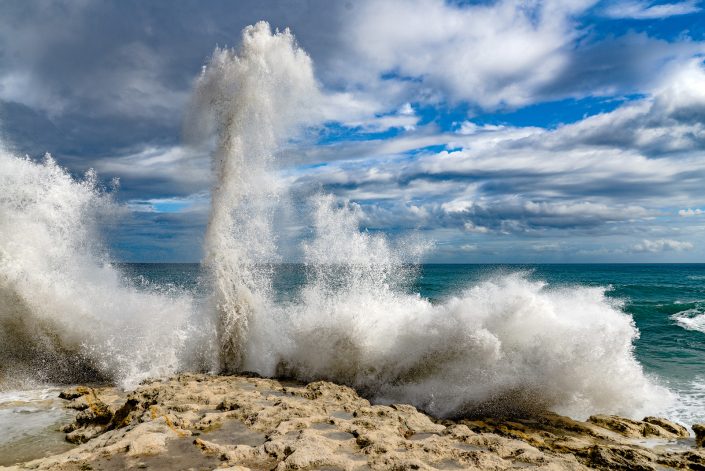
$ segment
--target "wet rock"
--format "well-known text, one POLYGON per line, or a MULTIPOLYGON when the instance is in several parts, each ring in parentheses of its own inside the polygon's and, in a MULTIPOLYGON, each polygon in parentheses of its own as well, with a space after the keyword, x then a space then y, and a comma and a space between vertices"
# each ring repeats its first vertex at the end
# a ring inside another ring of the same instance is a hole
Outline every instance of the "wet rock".
POLYGON ((91 389, 85 386, 78 386, 74 387, 68 388, 60 392, 59 398, 68 400, 72 400, 83 396, 91 393, 91 389))
POLYGON ((661 468, 656 462, 656 455, 646 450, 625 446, 606 446, 594 445, 589 450, 585 457, 584 462, 587 466, 593 468, 615 470, 638 470, 649 471, 661 468))
POLYGON ((95 424, 100 425, 106 425, 112 420, 113 414, 108 405, 99 400, 95 400, 89 404, 87 408, 79 412, 76 417, 76 423, 82 426, 95 424))
POLYGON ((672 435, 672 436, 680 438, 686 438, 690 436, 689 432, 685 426, 676 423, 663 418, 653 417, 645 417, 642 421, 659 427, 672 435))
POLYGON ((124 427, 130 424, 137 414, 133 414, 140 407, 140 401, 131 396, 121 407, 116 410, 111 419, 110 427, 111 429, 124 427))
POLYGON ((693 424, 692 428, 695 434, 696 446, 701 447, 705 446, 705 424, 693 424))
POLYGON ((629 419, 617 416, 599 415, 589 417, 588 422, 596 424, 606 429, 614 431, 626 437, 633 438, 661 438, 672 439, 688 437, 689 435, 686 428, 669 420, 653 417, 648 417, 641 421, 629 419))
POLYGON ((77 444, 81 444, 86 442, 102 433, 104 430, 104 428, 99 426, 89 426, 74 430, 66 435, 66 440, 71 443, 77 444))

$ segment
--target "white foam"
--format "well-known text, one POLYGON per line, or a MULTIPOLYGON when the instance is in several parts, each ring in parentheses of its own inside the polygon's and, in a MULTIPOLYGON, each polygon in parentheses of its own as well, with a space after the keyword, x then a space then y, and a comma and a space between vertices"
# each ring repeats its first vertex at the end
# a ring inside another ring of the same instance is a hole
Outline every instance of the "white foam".
POLYGON ((676 396, 676 400, 672 401, 668 406, 657 412, 661 415, 675 421, 687 426, 693 424, 705 422, 705 409, 702 407, 705 402, 705 377, 698 377, 688 381, 678 381, 668 385, 673 391, 677 391, 676 396))
POLYGON ((403 257, 380 237, 357 231, 358 215, 344 207, 336 210, 330 199, 321 201, 316 220, 317 238, 308 246, 307 255, 313 271, 299 303, 287 306, 271 317, 257 318, 249 339, 247 367, 269 374, 288 374, 307 380, 325 378, 351 385, 382 402, 409 402, 441 417, 482 410, 490 412, 546 407, 580 418, 597 411, 637 416, 664 406, 671 394, 648 379, 633 355, 633 340, 639 335, 630 316, 621 311, 620 305, 605 297, 603 289, 580 287, 551 289, 543 283, 528 280, 523 274, 506 275, 469 287, 464 293, 435 306, 417 295, 404 294, 398 274, 404 270, 403 257))
POLYGON ((212 208, 205 240, 205 263, 213 276, 213 303, 217 314, 220 366, 225 371, 238 370, 242 365, 242 345, 247 334, 249 320, 258 313, 266 312, 271 294, 271 262, 277 261, 275 238, 272 229, 272 213, 279 200, 281 185, 270 168, 277 145, 288 136, 294 124, 300 123, 314 106, 318 93, 310 58, 296 43, 288 30, 272 33, 267 23, 260 22, 243 30, 241 50, 217 49, 197 82, 191 115, 187 122, 186 132, 192 140, 203 140, 215 131, 217 141, 213 159, 216 181, 212 193, 212 208))
POLYGON ((0 152, 0 309, 0 381, 5 387, 16 386, 24 380, 62 382, 106 378, 130 388, 145 378, 173 373, 184 366, 180 352, 189 346, 189 321, 193 312, 191 299, 187 294, 150 292, 130 287, 108 260, 100 243, 99 222, 114 215, 117 209, 108 195, 99 189, 96 176, 91 171, 81 180, 74 179, 48 155, 42 163, 14 156, 7 152, 0 152))
POLYGON ((697 331, 705 333, 705 309, 699 306, 691 309, 678 312, 672 315, 671 318, 673 320, 681 327, 688 330, 697 331))

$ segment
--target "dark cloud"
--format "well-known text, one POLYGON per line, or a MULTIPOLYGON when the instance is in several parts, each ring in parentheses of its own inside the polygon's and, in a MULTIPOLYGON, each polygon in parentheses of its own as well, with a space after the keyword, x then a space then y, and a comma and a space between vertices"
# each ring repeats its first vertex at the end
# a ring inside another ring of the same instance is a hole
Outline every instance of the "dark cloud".
POLYGON ((183 114, 194 79, 216 45, 238 45, 241 28, 265 18, 275 27, 293 27, 298 40, 319 64, 325 64, 340 38, 336 33, 343 18, 338 12, 345 5, 321 0, 293 0, 274 3, 255 1, 172 2, 168 1, 141 2, 128 0, 117 2, 80 2, 58 1, 34 2, 4 2, 0 9, 0 98, 2 105, 2 129, 9 144, 21 152, 53 151, 61 162, 66 155, 80 156, 86 161, 128 153, 144 145, 167 145, 178 143, 183 114))

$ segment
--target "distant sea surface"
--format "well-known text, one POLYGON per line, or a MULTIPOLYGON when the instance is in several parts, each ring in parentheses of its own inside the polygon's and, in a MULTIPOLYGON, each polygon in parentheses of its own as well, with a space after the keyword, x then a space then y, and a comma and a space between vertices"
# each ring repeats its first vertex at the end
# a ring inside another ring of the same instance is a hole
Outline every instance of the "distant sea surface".
MULTIPOLYGON (((681 397, 673 416, 703 420, 705 416, 702 412, 705 401, 705 264, 547 264, 525 265, 503 264, 425 264, 418 267, 418 276, 408 284, 408 289, 434 302, 441 302, 486 279, 518 272, 525 273, 528 278, 545 282, 548 288, 571 286, 593 286, 605 288, 607 296, 623 304, 621 309, 631 315, 641 334, 635 343, 635 355, 647 373, 656 377, 681 397)), ((124 264, 121 268, 136 284, 170 285, 198 293, 202 273, 200 264, 124 264)), ((295 264, 277 265, 274 286, 276 295, 281 299, 296 295, 306 278, 304 266, 295 264)))

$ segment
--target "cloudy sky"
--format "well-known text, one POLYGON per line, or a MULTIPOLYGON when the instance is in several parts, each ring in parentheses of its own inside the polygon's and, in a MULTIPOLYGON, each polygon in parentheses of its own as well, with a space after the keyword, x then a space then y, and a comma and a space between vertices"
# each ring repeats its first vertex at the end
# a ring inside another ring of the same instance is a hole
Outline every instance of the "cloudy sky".
MULTIPOLYGON (((406 0, 366 1, 292 0, 270 1, 5 1, 0 4, 0 136, 6 148, 38 158, 46 151, 77 175, 93 167, 103 179, 120 178, 119 200, 130 213, 105 228, 115 259, 134 261, 199 261, 211 185, 209 157, 182 145, 182 129, 194 80, 216 46, 238 46, 242 27, 264 19, 277 29, 289 27, 313 61, 317 78, 328 97, 326 118, 281 152, 281 174, 296 195, 326 191, 360 206, 365 230, 387 232, 392 239, 412 235, 435 243, 426 260, 441 262, 705 262, 705 6, 697 0, 675 2, 570 0, 545 2, 406 0)), ((294 241, 303 228, 288 229, 294 241)))

